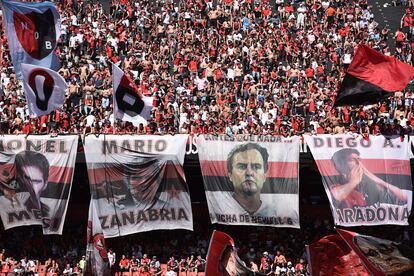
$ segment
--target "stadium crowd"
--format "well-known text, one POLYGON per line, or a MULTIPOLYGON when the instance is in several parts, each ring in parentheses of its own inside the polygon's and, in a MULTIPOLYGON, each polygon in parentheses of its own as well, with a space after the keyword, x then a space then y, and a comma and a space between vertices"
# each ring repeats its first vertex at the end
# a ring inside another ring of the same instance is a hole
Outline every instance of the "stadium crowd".
MULTIPOLYGON (((1 132, 10 134, 115 133, 159 134, 188 133, 225 133, 229 135, 244 133, 263 135, 291 135, 307 133, 340 133, 351 132, 365 134, 411 134, 414 123, 413 114, 414 95, 411 85, 385 102, 367 106, 333 108, 333 102, 345 70, 350 63, 357 46, 363 42, 387 55, 391 54, 388 44, 393 43, 388 29, 380 29, 366 0, 358 1, 279 1, 271 7, 268 0, 220 1, 214 3, 210 0, 190 0, 177 3, 168 1, 121 1, 113 3, 108 14, 100 4, 89 1, 61 1, 57 3, 61 16, 62 35, 56 51, 61 61, 60 73, 70 85, 64 106, 49 115, 36 118, 29 117, 21 82, 16 80, 6 42, 2 43, 0 108, 1 114, 1 132), (117 64, 132 77, 141 94, 154 97, 151 120, 144 126, 115 120, 112 111, 112 92, 111 63, 117 64)), ((408 7, 400 30, 395 33, 396 57, 412 65, 412 20, 410 7, 408 7)), ((5 42, 6 36, 2 28, 1 39, 5 42)))
MULTIPOLYGON (((108 258, 113 272, 128 271, 137 271, 142 275, 155 275, 159 272, 164 273, 171 270, 178 272, 188 271, 195 272, 202 272, 205 268, 205 261, 212 229, 218 229, 230 234, 234 238, 239 257, 253 270, 267 273, 274 272, 269 275, 309 275, 305 245, 316 241, 324 236, 334 233, 333 224, 329 219, 315 219, 304 216, 301 221, 301 229, 278 229, 266 227, 255 227, 253 232, 251 227, 208 226, 205 224, 195 224, 195 232, 175 230, 173 238, 168 231, 157 231, 138 234, 106 240, 108 252, 108 258)), ((0 252, 1 268, 0 273, 9 272, 16 269, 22 269, 26 271, 37 271, 41 267, 50 272, 54 272, 59 275, 80 275, 85 267, 86 229, 75 226, 70 226, 65 228, 64 236, 42 236, 39 228, 17 228, 7 234, 7 239, 0 239, 0 248, 8 248, 0 252), (47 247, 41 244, 50 244, 47 247)), ((412 228, 393 226, 383 226, 381 234, 374 228, 358 228, 359 232, 400 242, 410 246, 414 246, 414 240, 412 228)))
MULTIPOLYGON (((305 133, 346 133, 400 135, 412 133, 414 125, 414 95, 411 85, 385 102, 367 106, 332 108, 336 91, 358 45, 363 42, 389 56, 389 43, 395 43, 395 57, 413 65, 412 15, 408 7, 394 38, 389 36, 389 29, 380 29, 366 0, 353 1, 335 0, 277 1, 272 7, 268 0, 219 1, 215 4, 211 0, 165 1, 115 1, 108 14, 100 4, 89 1, 64 0, 57 3, 61 15, 62 35, 56 51, 62 66, 59 72, 69 85, 64 106, 49 115, 36 118, 29 118, 21 83, 15 76, 3 27, 1 30, 1 49, 0 134, 129 133, 143 134, 208 133, 234 135, 241 133, 261 135, 299 135, 305 133), (154 96, 152 118, 147 125, 134 126, 130 123, 115 120, 112 111, 112 92, 111 63, 117 64, 130 75, 143 95, 154 96)), ((278 275, 306 275, 307 268, 304 245, 332 232, 332 222, 303 222, 301 230, 275 231, 271 228, 256 228, 254 232, 249 228, 223 228, 234 237, 239 248, 239 255, 251 269, 267 272, 273 270, 278 275)), ((107 241, 113 257, 114 270, 130 269, 147 270, 154 275, 160 262, 181 269, 203 271, 210 231, 200 229, 192 233, 186 232, 173 238, 160 232, 140 234, 107 241)), ((28 270, 37 269, 40 263, 45 265, 46 270, 66 275, 80 273, 84 267, 85 229, 71 229, 62 237, 42 237, 36 230, 24 228, 7 233, 7 239, 0 239, 0 247, 7 250, 0 252, 1 273, 13 267, 28 270), (39 245, 48 242, 48 248, 39 245)), ((393 240, 413 241, 404 228, 390 231, 393 240)))

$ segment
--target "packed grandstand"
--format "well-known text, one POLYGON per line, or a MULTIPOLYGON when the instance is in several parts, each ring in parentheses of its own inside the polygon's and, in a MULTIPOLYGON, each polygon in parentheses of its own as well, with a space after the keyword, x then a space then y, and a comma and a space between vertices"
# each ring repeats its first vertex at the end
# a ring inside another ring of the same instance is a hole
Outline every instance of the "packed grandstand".
MULTIPOLYGON (((34 118, 29 114, 21 80, 17 80, 9 50, 5 29, 1 28, 1 49, 0 134, 23 135, 49 134, 53 137, 71 134, 79 135, 78 155, 67 219, 62 236, 43 236, 40 228, 25 226, 0 232, 0 273, 50 273, 54 275, 82 275, 86 262, 87 211, 90 194, 88 186, 83 144, 86 136, 107 134, 165 135, 190 134, 185 170, 191 193, 194 217, 194 231, 176 230, 147 232, 105 240, 111 272, 136 272, 140 275, 176 275, 181 272, 203 273, 212 230, 218 229, 228 233, 234 238, 239 256, 251 270, 272 275, 309 275, 306 245, 334 232, 334 224, 317 169, 306 147, 302 147, 300 171, 301 206, 300 229, 210 224, 198 160, 191 144, 200 134, 221 135, 232 138, 238 135, 281 136, 286 138, 308 134, 345 134, 362 135, 366 139, 375 135, 401 136, 414 134, 414 95, 411 84, 383 102, 362 106, 332 107, 344 75, 360 42, 413 66, 413 55, 411 2, 397 3, 404 12, 400 27, 392 36, 390 29, 380 27, 367 0, 353 1, 308 0, 304 1, 234 0, 215 1, 207 0, 169 1, 113 1, 106 10, 100 2, 90 1, 64 0, 55 2, 61 17, 61 36, 55 51, 62 65, 58 71, 69 86, 63 106, 49 114, 34 118), (148 124, 134 124, 114 118, 113 107, 112 63, 129 75, 142 95, 154 97, 148 124), (301 188, 312 182, 314 186, 301 188)), ((413 227, 396 225, 352 228, 357 231, 414 246, 413 227)))

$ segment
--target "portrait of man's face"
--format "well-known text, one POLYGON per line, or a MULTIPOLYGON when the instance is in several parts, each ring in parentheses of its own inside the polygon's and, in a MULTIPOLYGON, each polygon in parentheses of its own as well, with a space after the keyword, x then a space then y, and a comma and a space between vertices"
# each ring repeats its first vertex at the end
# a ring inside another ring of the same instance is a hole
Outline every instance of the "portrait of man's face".
POLYGON ((263 157, 258 150, 254 149, 250 149, 242 152, 235 153, 232 164, 232 170, 229 174, 230 181, 233 183, 235 193, 240 194, 253 195, 260 192, 266 179, 266 174, 263 157))
POLYGON ((361 160, 359 155, 355 153, 352 153, 346 157, 346 163, 350 171, 358 165, 360 160, 361 160))
POLYGON ((337 151, 333 154, 332 159, 333 164, 335 168, 338 172, 339 173, 343 175, 347 175, 356 167, 360 164, 361 158, 358 150, 349 148, 344 148, 342 149, 337 151))
POLYGON ((22 169, 21 181, 25 183, 24 184, 28 186, 32 186, 34 192, 37 198, 40 198, 41 192, 45 190, 47 184, 44 179, 43 172, 39 167, 35 166, 23 166, 22 169))
POLYGON ((152 202, 156 196, 156 194, 160 184, 161 184, 160 173, 162 173, 162 166, 166 167, 166 164, 163 164, 154 160, 150 160, 135 167, 130 171, 128 172, 127 181, 129 182, 129 186, 131 190, 132 195, 138 202, 147 204, 152 202))

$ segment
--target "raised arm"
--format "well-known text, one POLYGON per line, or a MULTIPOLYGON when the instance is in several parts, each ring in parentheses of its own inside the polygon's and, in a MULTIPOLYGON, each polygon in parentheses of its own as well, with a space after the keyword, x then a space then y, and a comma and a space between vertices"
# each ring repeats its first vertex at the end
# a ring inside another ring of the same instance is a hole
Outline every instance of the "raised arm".
POLYGON ((363 170, 360 164, 359 165, 353 168, 349 174, 347 178, 347 182, 345 184, 337 185, 334 187, 330 189, 332 195, 337 201, 341 202, 347 199, 347 198, 354 189, 360 184, 363 174, 363 170))

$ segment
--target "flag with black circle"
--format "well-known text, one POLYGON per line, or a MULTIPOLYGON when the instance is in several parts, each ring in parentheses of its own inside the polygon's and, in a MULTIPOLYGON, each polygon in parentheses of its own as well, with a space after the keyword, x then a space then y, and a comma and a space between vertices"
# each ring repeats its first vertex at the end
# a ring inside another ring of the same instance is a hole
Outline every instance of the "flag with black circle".
POLYGON ((22 70, 24 90, 29 111, 31 116, 39 116, 50 113, 55 110, 63 106, 67 87, 67 85, 63 77, 56 72, 47 68, 26 64, 22 64, 21 68, 22 70))
POLYGON ((135 84, 120 68, 113 64, 112 66, 113 78, 113 97, 115 118, 123 121, 127 121, 131 122, 136 126, 141 123, 146 124, 151 117, 151 112, 153 100, 153 97, 147 97, 141 94, 138 90, 135 84))
POLYGON ((58 69, 59 65, 58 58, 54 55, 54 51, 61 33, 60 16, 54 4, 50 2, 34 3, 27 3, 7 0, 3 0, 2 4, 6 34, 15 71, 18 78, 21 78, 21 64, 24 63, 32 64, 54 69, 58 69))

